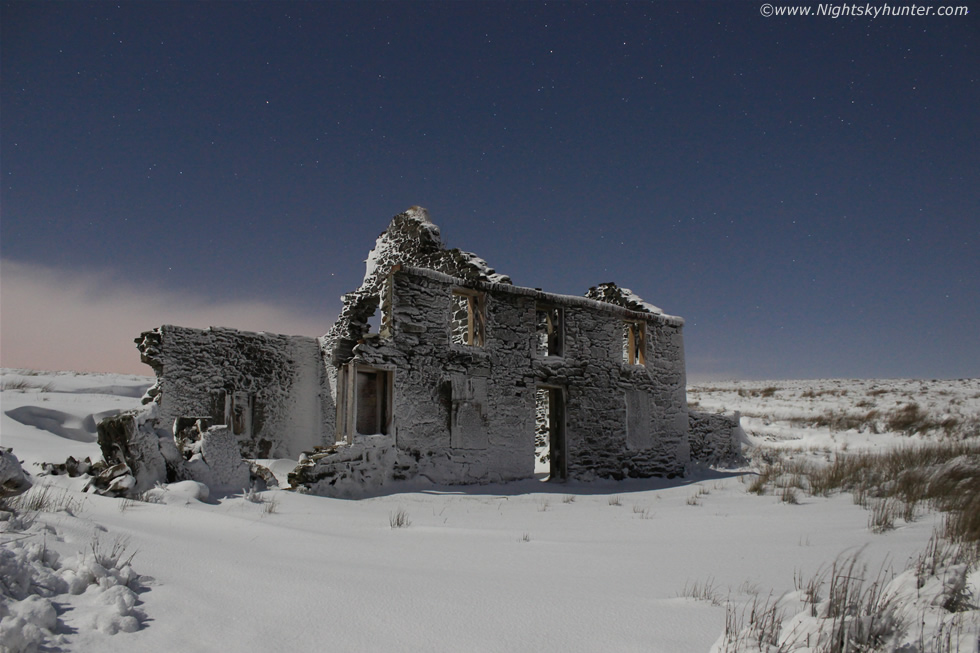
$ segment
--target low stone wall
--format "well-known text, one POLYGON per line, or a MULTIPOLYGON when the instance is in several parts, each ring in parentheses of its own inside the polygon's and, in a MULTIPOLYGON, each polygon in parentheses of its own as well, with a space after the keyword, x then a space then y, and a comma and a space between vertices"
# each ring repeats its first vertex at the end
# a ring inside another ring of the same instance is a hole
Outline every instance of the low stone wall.
POLYGON ((346 498, 358 498, 397 483, 406 483, 405 489, 419 483, 440 485, 477 484, 507 480, 496 471, 492 460, 477 452, 442 447, 424 450, 399 448, 392 436, 379 434, 371 436, 358 436, 353 444, 338 445, 313 452, 302 460, 288 478, 291 486, 313 494, 346 498))
POLYGON ((744 437, 740 424, 740 415, 737 411, 733 416, 693 411, 689 411, 691 460, 702 464, 718 466, 736 466, 744 463, 741 447, 744 437))
POLYGON ((371 490, 383 487, 394 481, 403 481, 416 477, 418 470, 417 463, 410 458, 400 454, 392 437, 381 434, 359 438, 354 444, 332 447, 313 453, 304 459, 288 477, 291 487, 300 487, 314 494, 350 498, 356 498, 371 490))

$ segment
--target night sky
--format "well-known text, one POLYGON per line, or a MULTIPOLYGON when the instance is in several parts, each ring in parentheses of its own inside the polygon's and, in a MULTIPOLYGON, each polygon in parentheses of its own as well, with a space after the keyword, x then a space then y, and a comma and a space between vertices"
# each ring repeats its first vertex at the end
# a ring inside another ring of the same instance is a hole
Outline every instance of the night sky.
POLYGON ((358 287, 367 253, 392 216, 415 204, 426 207, 448 245, 477 253, 519 285, 579 296, 596 283, 613 281, 685 320, 688 371, 692 378, 957 377, 980 376, 980 11, 953 17, 762 17, 759 1, 603 3, 421 2, 2 2, 0 110, 2 365, 152 373, 140 363, 132 338, 162 323, 227 326, 320 336, 333 324, 343 294, 358 287))

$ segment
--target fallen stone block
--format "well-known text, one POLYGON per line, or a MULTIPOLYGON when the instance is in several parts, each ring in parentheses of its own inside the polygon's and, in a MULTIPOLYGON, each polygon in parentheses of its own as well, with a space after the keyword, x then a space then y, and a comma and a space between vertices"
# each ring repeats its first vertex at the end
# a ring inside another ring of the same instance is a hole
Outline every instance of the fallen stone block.
POLYGON ((10 449, 0 448, 0 500, 22 494, 32 487, 32 483, 27 474, 21 466, 20 462, 10 449))

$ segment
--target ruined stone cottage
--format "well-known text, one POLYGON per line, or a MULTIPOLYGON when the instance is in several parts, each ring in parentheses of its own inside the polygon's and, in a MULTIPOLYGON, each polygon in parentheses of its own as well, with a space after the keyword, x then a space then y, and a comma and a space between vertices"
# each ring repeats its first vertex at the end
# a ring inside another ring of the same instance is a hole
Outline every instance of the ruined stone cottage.
POLYGON ((730 432, 719 439, 703 425, 692 430, 686 400, 682 319, 668 315, 614 284, 597 285, 580 298, 516 286, 473 254, 443 247, 439 230, 417 206, 395 216, 370 253, 362 286, 343 297, 343 307, 335 325, 321 338, 243 332, 222 328, 199 330, 166 325, 142 334, 137 341, 143 360, 157 372, 157 382, 143 401, 156 403, 156 424, 177 433, 191 423, 226 426, 234 435, 245 458, 299 458, 291 483, 317 493, 343 495, 400 481, 418 480, 442 484, 480 483, 530 478, 541 460, 546 460, 551 480, 667 476, 682 474, 693 446, 711 455, 728 446, 730 432))

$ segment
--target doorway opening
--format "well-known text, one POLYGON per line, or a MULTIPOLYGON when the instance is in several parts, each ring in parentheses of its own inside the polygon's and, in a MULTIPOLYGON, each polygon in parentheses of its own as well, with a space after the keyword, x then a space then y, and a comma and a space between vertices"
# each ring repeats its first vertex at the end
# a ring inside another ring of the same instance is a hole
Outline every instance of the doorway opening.
POLYGON ((338 380, 338 407, 337 440, 352 443, 355 435, 390 434, 392 418, 392 399, 393 371, 351 364, 341 368, 338 380))
POLYGON ((565 427, 565 407, 564 390, 560 387, 539 385, 536 391, 535 450, 535 475, 543 480, 556 481, 563 481, 567 479, 567 461, 565 427))

